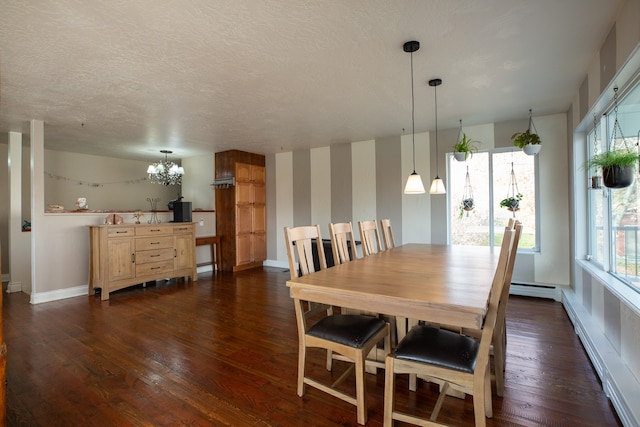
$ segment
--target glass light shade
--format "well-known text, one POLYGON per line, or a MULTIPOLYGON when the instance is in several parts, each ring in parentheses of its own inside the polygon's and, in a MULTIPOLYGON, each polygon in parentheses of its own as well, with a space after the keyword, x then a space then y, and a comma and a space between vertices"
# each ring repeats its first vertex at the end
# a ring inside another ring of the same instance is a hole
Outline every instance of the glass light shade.
POLYGON ((404 190, 404 194, 421 194, 425 193, 425 189, 421 179, 420 175, 414 171, 408 178, 404 190))
POLYGON ((432 182, 430 189, 430 194, 446 194, 446 190, 443 181, 437 175, 432 182))
POLYGON ((156 173, 156 169, 154 165, 152 164, 148 166, 147 173, 150 174, 154 174, 156 173))
POLYGON ((179 174, 179 167, 175 164, 174 164, 170 167, 169 172, 169 174, 174 175, 179 174))

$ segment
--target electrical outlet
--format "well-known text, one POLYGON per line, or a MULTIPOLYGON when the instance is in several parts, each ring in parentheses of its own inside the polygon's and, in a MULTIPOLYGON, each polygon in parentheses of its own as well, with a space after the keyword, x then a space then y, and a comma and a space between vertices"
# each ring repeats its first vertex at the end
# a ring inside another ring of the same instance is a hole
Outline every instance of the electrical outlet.
POLYGON ((202 226, 204 226, 204 220, 202 217, 199 221, 199 225, 202 226))

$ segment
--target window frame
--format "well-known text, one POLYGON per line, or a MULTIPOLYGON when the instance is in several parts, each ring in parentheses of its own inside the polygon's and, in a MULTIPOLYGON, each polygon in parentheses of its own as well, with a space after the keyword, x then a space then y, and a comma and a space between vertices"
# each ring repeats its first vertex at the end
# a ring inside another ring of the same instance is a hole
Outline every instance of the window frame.
MULTIPOLYGON (((514 153, 519 152, 526 156, 518 147, 498 147, 493 148, 478 150, 478 153, 488 153, 488 166, 489 208, 488 212, 489 216, 489 248, 496 248, 495 237, 495 217, 497 206, 500 199, 495 199, 495 193, 493 184, 494 180, 494 154, 514 153)), ((533 160, 534 180, 535 212, 535 237, 536 245, 531 248, 523 248, 519 247, 517 251, 521 253, 540 254, 542 247, 540 225, 540 179, 539 156, 535 155, 533 160)), ((447 191, 446 197, 447 215, 447 244, 451 244, 452 238, 452 211, 458 206, 458 201, 452 201, 451 192, 447 191)), ((451 170, 450 166, 455 160, 452 152, 446 154, 446 175, 447 183, 451 183, 451 170)), ((477 190, 474 186, 474 194, 477 190)))

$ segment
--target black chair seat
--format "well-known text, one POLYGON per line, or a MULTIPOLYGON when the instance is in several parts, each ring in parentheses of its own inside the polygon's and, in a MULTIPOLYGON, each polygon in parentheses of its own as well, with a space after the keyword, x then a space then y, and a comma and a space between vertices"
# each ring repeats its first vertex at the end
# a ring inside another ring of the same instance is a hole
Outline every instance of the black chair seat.
POLYGON ((385 326, 386 322, 376 317, 359 315, 332 315, 323 318, 307 330, 307 335, 319 338, 329 340, 355 348, 362 348, 363 345, 385 326))
POLYGON ((413 361, 465 372, 473 373, 475 367, 479 346, 479 342, 472 338, 450 331, 429 326, 417 325, 411 329, 409 333, 399 343, 395 353, 397 359, 413 361))

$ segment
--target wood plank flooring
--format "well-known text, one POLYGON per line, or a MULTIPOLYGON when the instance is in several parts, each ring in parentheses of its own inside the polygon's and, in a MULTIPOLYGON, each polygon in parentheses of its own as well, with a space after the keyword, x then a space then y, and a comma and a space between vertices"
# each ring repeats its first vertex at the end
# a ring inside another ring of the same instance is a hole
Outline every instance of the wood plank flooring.
MULTIPOLYGON (((267 268, 233 274, 202 273, 197 283, 169 281, 117 291, 106 302, 93 295, 30 306, 26 294, 4 294, 4 335, 8 346, 7 389, 7 423, 14 426, 357 426, 355 407, 309 387, 303 399, 296 395, 297 335, 294 310, 285 283, 290 273, 284 269, 267 268)), ((511 297, 508 308, 508 338, 505 397, 494 396, 494 417, 487 420, 487 426, 620 426, 619 422, 560 303, 546 300, 511 297)), ((435 387, 421 382, 417 392, 409 392, 406 377, 398 377, 397 403, 414 412, 428 414, 436 398, 435 387)), ((384 371, 367 375, 368 426, 382 426, 384 371)), ((463 400, 448 397, 438 420, 455 425, 474 425, 471 397, 463 400)), ((339 375, 345 366, 336 361, 333 373, 325 371, 323 352, 311 352, 308 369, 325 378, 339 375)))

